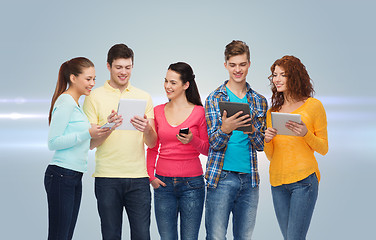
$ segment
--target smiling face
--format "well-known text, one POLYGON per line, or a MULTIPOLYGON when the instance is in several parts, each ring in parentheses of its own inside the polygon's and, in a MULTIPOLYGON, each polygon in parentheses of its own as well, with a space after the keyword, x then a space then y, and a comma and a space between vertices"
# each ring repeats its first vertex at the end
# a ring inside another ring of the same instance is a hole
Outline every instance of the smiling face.
POLYGON ((246 81, 246 77, 248 73, 248 70, 250 66, 250 62, 247 57, 247 54, 244 53, 244 54, 232 56, 224 64, 229 73, 229 81, 231 81, 237 83, 241 83, 246 81))
POLYGON ((164 85, 164 86, 168 100, 172 100, 182 96, 185 96, 185 91, 189 86, 189 82, 186 82, 184 85, 180 77, 180 74, 172 70, 168 70, 166 74, 164 85))
POLYGON ((110 84, 113 88, 120 89, 122 92, 128 86, 130 77, 131 77, 131 73, 133 68, 133 64, 131 58, 126 59, 124 58, 121 58, 113 60, 112 65, 111 65, 107 62, 107 67, 110 72, 110 84))
POLYGON ((95 84, 95 68, 93 67, 87 67, 89 68, 84 68, 82 69, 82 73, 77 76, 76 76, 72 74, 71 77, 72 86, 76 89, 76 92, 80 95, 78 96, 85 95, 87 96, 91 94, 90 93, 95 84))
POLYGON ((272 81, 274 85, 276 88, 277 92, 281 92, 285 93, 287 90, 287 77, 284 69, 281 67, 277 65, 276 64, 275 69, 272 75, 272 81))

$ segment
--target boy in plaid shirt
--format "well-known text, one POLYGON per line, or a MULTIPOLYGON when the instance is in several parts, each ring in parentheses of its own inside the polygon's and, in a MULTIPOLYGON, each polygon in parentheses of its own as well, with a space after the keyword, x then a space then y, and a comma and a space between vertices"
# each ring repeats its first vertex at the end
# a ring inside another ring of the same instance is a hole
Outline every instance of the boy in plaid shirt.
POLYGON ((226 46, 224 67, 229 71, 229 79, 206 98, 205 109, 210 146, 205 177, 207 181, 207 194, 205 208, 205 223, 207 235, 206 239, 225 239, 230 213, 233 213, 233 231, 234 239, 250 239, 254 229, 259 195, 259 178, 257 164, 257 151, 263 151, 264 137, 266 123, 267 101, 263 96, 254 91, 246 81, 246 77, 251 63, 249 48, 243 41, 233 41, 226 46), (250 115, 241 116, 241 111, 228 118, 226 111, 220 116, 219 101, 226 101, 244 103, 248 103, 250 108, 250 115), (252 132, 243 132, 234 129, 244 126, 251 126, 252 132))

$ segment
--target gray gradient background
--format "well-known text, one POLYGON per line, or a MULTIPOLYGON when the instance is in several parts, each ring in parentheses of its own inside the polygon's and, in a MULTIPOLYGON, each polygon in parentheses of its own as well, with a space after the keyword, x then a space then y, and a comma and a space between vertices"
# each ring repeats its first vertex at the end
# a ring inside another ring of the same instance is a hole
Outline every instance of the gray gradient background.
MULTIPOLYGON (((274 60, 288 54, 298 56, 306 66, 315 85, 316 97, 322 101, 327 111, 329 138, 329 152, 325 157, 317 155, 322 177, 318 201, 307 239, 371 239, 374 234, 375 217, 375 133, 376 105, 374 68, 375 46, 376 41, 375 28, 374 1, 302 1, 297 0, 273 1, 110 1, 8 1, 2 4, 0 11, 0 77, 0 170, 0 227, 1 239, 45 239, 47 235, 47 206, 43 183, 44 171, 53 153, 48 151, 46 143, 48 129, 47 118, 49 102, 55 87, 59 65, 68 59, 78 56, 86 56, 96 64, 97 87, 102 85, 109 76, 106 66, 106 53, 113 44, 122 42, 128 44, 135 52, 135 66, 132 77, 132 84, 150 92, 156 105, 165 102, 163 79, 169 63, 186 60, 194 68, 199 89, 203 99, 229 76, 223 65, 223 47, 233 39, 245 40, 250 46, 252 63, 247 80, 255 90, 269 98, 270 94, 268 83, 269 69, 274 60)), ((84 191, 74 239, 101 239, 100 226, 93 189, 94 151, 89 153, 89 172, 84 175, 83 184, 84 191)), ((282 239, 274 213, 268 177, 268 160, 260 152, 259 163, 261 179, 259 207, 254 235, 254 239, 282 239)), ((158 239, 154 216, 152 216, 152 239, 158 239)), ((123 234, 125 239, 130 239, 126 215, 123 234)), ((205 231, 203 223, 199 239, 204 239, 205 231)), ((207 158, 202 158, 203 165, 207 158)))

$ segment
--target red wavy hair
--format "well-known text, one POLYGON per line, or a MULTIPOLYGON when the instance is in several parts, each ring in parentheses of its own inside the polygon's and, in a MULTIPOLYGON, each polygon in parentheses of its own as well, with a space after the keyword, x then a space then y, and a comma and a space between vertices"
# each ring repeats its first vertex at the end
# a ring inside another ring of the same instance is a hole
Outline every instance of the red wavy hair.
POLYGON ((287 91, 288 97, 296 101, 301 101, 314 96, 314 91, 312 82, 305 67, 301 62, 300 59, 294 56, 285 56, 280 59, 276 60, 271 67, 271 75, 269 76, 270 84, 272 92, 271 105, 271 111, 279 111, 284 103, 285 97, 283 92, 277 92, 277 90, 273 83, 273 74, 277 65, 284 70, 287 78, 287 91))

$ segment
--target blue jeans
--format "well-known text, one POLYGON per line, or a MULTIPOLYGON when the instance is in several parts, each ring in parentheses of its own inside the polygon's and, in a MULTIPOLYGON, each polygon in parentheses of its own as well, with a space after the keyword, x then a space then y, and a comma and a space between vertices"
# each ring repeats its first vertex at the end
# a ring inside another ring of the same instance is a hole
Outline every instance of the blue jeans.
POLYGON ((44 180, 45 189, 47 194, 49 223, 48 234, 48 240, 67 240, 72 238, 78 215, 82 193, 82 173, 72 170, 53 165, 49 165, 46 170, 44 180))
POLYGON ((226 236, 230 213, 232 212, 233 218, 233 232, 234 240, 238 240, 242 239, 246 240, 250 240, 254 229, 256 217, 259 195, 259 187, 251 187, 251 174, 241 174, 222 170, 217 188, 207 188, 207 194, 205 208, 205 212, 206 240, 222 240, 226 239, 226 236))
POLYGON ((274 207, 278 222, 283 236, 285 240, 304 240, 306 237, 312 216, 318 194, 318 182, 315 172, 306 178, 300 181, 275 187, 272 186, 272 192, 274 207))
POLYGON ((168 186, 165 187, 161 186, 154 190, 154 198, 155 212, 158 229, 161 239, 162 240, 177 240, 178 238, 177 225, 178 215, 180 212, 180 235, 182 240, 197 240, 199 232, 202 217, 205 195, 205 189, 203 176, 193 177, 166 177, 155 175, 168 186))
POLYGON ((131 240, 150 240, 150 222, 151 200, 151 195, 149 183, 149 178, 109 178, 95 177, 95 195, 97 199, 97 206, 101 221, 101 228, 103 240, 121 240, 123 213, 124 207, 127 213, 131 232, 131 240))

